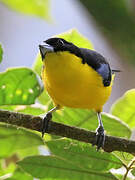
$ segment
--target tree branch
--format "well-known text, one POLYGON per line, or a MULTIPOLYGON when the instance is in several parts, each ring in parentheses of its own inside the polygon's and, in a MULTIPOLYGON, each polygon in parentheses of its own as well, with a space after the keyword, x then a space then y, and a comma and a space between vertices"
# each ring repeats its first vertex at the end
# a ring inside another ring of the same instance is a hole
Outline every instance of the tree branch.
MULTIPOLYGON (((93 132, 75 127, 62 124, 51 121, 49 124, 48 133, 60 136, 62 136, 84 142, 94 144, 96 134, 93 132)), ((38 131, 41 131, 41 126, 42 118, 38 116, 35 116, 29 115, 13 112, 2 110, 0 110, 0 122, 7 123, 13 125, 19 126, 30 129, 38 131)), ((117 151, 121 151, 130 153, 134 154, 135 152, 135 141, 133 141, 122 138, 117 137, 109 136, 106 135, 106 138, 104 147, 104 151, 108 152, 117 151)))

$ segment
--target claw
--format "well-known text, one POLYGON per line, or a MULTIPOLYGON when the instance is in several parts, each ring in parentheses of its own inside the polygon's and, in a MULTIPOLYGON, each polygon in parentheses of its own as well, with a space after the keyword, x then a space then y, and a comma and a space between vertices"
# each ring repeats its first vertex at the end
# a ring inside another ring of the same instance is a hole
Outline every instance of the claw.
POLYGON ((52 113, 48 112, 50 113, 47 113, 43 119, 42 124, 41 133, 42 131, 42 138, 43 138, 45 133, 48 129, 49 122, 52 118, 52 113))
POLYGON ((97 145, 97 151, 101 148, 105 147, 104 146, 105 138, 104 130, 103 126, 99 126, 96 131, 96 140, 95 145, 97 145))

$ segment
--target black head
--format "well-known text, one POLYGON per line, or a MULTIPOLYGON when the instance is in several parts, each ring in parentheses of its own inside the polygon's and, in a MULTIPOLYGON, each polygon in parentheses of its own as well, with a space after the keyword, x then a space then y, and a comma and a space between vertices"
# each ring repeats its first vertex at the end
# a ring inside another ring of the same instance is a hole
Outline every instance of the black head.
POLYGON ((76 55, 80 57, 82 56, 80 55, 81 53, 80 49, 72 43, 67 41, 62 38, 50 38, 48 39, 45 41, 44 40, 45 45, 39 45, 40 50, 42 58, 43 60, 44 58, 46 53, 54 52, 67 51, 76 55))
POLYGON ((66 50, 72 46, 74 46, 72 43, 68 42, 65 40, 61 38, 51 38, 49 39, 45 41, 43 41, 47 44, 51 45, 54 49, 55 52, 62 51, 66 50))

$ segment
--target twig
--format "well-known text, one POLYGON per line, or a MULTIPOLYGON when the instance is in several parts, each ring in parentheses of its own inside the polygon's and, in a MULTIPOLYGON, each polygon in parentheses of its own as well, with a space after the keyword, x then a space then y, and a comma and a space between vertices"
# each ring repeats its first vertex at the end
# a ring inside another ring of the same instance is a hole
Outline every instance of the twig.
MULTIPOLYGON (((51 121, 49 124, 48 133, 60 136, 66 137, 80 141, 82 141, 88 143, 94 144, 95 140, 95 132, 87 131, 89 130, 81 129, 76 127, 70 126, 63 124, 51 121)), ((30 129, 34 130, 39 131, 41 130, 41 126, 42 118, 38 116, 35 116, 29 115, 13 112, 2 110, 0 110, 0 122, 2 122, 14 125, 19 126, 30 129)), ((106 138, 104 147, 104 151, 109 152, 115 151, 119 151, 126 152, 134 154, 135 152, 135 141, 133 141, 122 138, 117 137, 109 136, 106 135, 106 138)))
POLYGON ((126 172, 123 178, 123 180, 126 180, 127 177, 129 172, 132 168, 133 164, 134 166, 135 160, 133 159, 128 166, 125 166, 126 170, 126 172))

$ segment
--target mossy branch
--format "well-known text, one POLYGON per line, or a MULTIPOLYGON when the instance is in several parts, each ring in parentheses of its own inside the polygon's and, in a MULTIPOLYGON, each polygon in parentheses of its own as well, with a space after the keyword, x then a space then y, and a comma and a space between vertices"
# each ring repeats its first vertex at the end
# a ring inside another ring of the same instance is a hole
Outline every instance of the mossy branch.
MULTIPOLYGON (((94 144, 96 134, 93 132, 75 127, 51 121, 49 124, 48 133, 52 134, 69 138, 84 142, 94 144)), ((19 113, 2 110, 0 110, 0 122, 7 123, 13 125, 19 126, 30 129, 38 131, 41 131, 41 127, 42 119, 41 117, 37 116, 28 115, 19 113)), ((106 138, 104 147, 104 151, 109 152, 115 151, 119 151, 126 152, 134 154, 135 152, 135 141, 133 141, 122 138, 117 137, 109 136, 106 135, 106 138)))

